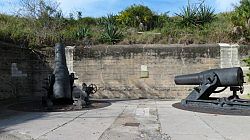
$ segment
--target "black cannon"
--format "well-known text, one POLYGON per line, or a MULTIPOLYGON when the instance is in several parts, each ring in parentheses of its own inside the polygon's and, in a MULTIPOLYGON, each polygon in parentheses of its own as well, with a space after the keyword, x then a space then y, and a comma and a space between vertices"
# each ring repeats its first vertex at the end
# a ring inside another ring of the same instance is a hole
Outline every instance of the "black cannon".
MULTIPOLYGON (((66 63, 65 48, 63 44, 57 43, 55 46, 55 62, 53 74, 49 75, 47 81, 47 86, 43 87, 47 90, 47 95, 46 99, 43 99, 44 103, 49 106, 55 104, 73 104, 73 103, 76 98, 74 98, 73 93, 74 88, 76 88, 76 86, 74 86, 74 80, 78 79, 74 77, 74 73, 69 74, 69 72, 66 63)), ((77 93, 79 98, 76 99, 80 98, 86 102, 86 104, 90 104, 89 97, 89 95, 95 93, 97 89, 97 87, 93 88, 89 88, 89 86, 85 86, 88 87, 87 90, 78 91, 77 93)))
POLYGON ((186 97, 187 98, 182 100, 182 105, 193 105, 198 106, 202 105, 209 106, 232 107, 243 107, 250 106, 250 104, 249 100, 240 99, 238 95, 237 96, 237 91, 240 91, 240 93, 243 93, 243 88, 244 78, 242 69, 239 67, 233 67, 235 68, 213 69, 209 70, 198 73, 186 75, 176 76, 175 79, 175 83, 178 85, 198 85, 200 86, 194 88, 194 90, 186 97), (213 93, 219 93, 225 90, 228 87, 230 87, 230 90, 233 91, 233 95, 228 97, 218 98, 209 96, 213 93), (219 87, 223 88, 219 90, 215 90, 219 87))

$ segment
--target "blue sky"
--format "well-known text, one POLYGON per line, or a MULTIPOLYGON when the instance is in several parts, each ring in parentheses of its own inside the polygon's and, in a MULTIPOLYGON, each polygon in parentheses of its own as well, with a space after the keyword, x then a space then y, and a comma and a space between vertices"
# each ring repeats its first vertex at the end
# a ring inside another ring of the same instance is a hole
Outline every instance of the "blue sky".
MULTIPOLYGON (((76 11, 82 11, 83 16, 89 16, 98 17, 108 15, 106 14, 111 13, 115 14, 129 6, 133 4, 141 4, 145 5, 149 7, 154 11, 158 13, 163 13, 169 11, 171 16, 172 15, 180 11, 180 8, 188 4, 188 0, 56 0, 59 4, 60 2, 60 7, 66 17, 70 13, 76 13, 76 11)), ((206 4, 210 5, 211 6, 215 9, 216 13, 228 11, 231 11, 233 8, 233 4, 237 4, 241 0, 206 0, 206 4)), ((19 0, 0 0, 0 12, 3 13, 9 13, 11 14, 16 12, 19 8, 19 0)), ((196 3, 200 0, 190 0, 190 3, 196 3)))

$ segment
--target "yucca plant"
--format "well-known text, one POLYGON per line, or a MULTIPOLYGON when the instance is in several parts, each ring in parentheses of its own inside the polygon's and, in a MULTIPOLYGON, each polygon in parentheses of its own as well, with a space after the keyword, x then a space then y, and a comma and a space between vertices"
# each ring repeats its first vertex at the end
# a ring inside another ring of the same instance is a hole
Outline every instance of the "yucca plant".
POLYGON ((83 38, 87 38, 91 36, 90 31, 91 30, 87 27, 79 27, 77 31, 76 30, 75 35, 78 40, 82 40, 83 38))
POLYGON ((108 14, 107 17, 104 17, 100 18, 98 23, 101 25, 107 25, 108 24, 117 25, 116 16, 112 14, 108 14))
POLYGON ((116 20, 114 15, 110 14, 106 17, 103 17, 100 22, 104 29, 102 35, 101 34, 101 39, 103 42, 107 42, 113 44, 117 43, 118 42, 122 39, 123 36, 120 30, 119 29, 116 24, 116 20))
POLYGON ((197 16, 197 10, 194 6, 193 8, 189 3, 186 7, 182 7, 181 12, 180 14, 177 13, 175 14, 181 18, 180 24, 184 26, 189 26, 197 24, 195 23, 197 19, 196 14, 197 16))
POLYGON ((214 12, 215 10, 208 6, 204 5, 200 5, 199 10, 197 14, 198 19, 197 23, 198 21, 198 24, 203 25, 207 23, 211 23, 215 18, 214 12))
POLYGON ((204 1, 200 3, 199 6, 195 5, 192 6, 189 4, 181 9, 181 14, 175 14, 181 18, 181 19, 179 23, 183 26, 189 27, 192 26, 202 26, 206 24, 206 23, 210 23, 215 19, 214 10, 212 7, 206 5, 205 6, 204 1))
POLYGON ((105 27, 104 32, 103 32, 101 37, 104 42, 108 42, 109 43, 114 44, 120 41, 123 36, 121 32, 119 30, 117 26, 111 24, 107 24, 105 27))

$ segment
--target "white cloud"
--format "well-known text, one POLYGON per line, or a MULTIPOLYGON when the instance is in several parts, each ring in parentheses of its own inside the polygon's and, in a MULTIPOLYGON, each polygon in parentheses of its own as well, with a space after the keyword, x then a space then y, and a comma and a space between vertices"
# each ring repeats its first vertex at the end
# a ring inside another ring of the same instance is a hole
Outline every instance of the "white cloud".
POLYGON ((220 12, 228 11, 232 11, 234 7, 234 5, 238 4, 240 0, 215 0, 214 6, 216 9, 217 10, 220 12))

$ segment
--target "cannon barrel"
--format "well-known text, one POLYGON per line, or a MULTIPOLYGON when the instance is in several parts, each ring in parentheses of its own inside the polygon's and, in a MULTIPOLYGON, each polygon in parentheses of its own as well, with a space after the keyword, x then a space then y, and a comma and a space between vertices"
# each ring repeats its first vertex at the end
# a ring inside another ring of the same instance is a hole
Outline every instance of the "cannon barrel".
POLYGON ((72 97, 71 93, 71 89, 69 73, 66 63, 65 50, 65 48, 63 44, 57 43, 55 46, 55 63, 54 70, 53 74, 55 75, 55 82, 53 86, 53 93, 54 99, 71 99, 72 97))
POLYGON ((216 75, 218 79, 217 85, 218 87, 235 86, 242 86, 244 82, 244 78, 242 69, 239 67, 235 67, 233 68, 214 69, 213 69, 205 71, 198 73, 193 74, 176 76, 174 80, 177 85, 200 85, 206 81, 209 76, 216 75))

